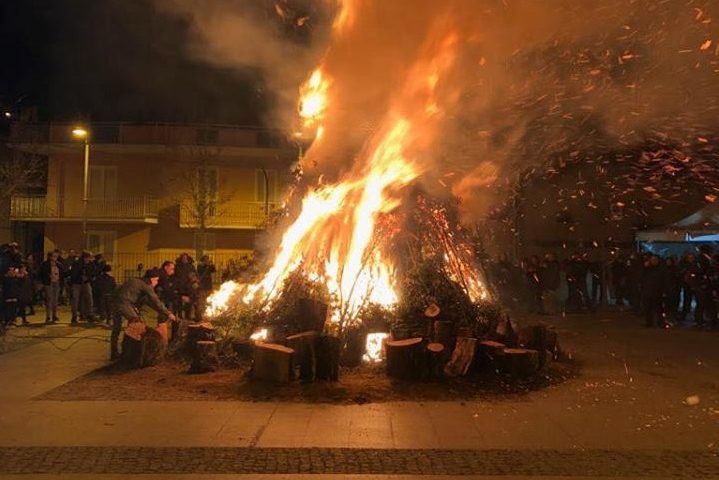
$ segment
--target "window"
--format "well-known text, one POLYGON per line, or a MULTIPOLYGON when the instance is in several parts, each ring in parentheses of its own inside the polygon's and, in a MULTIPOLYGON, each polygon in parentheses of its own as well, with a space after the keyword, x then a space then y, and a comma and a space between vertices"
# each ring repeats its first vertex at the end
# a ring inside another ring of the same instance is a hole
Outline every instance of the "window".
POLYGON ((217 202, 219 186, 219 172, 217 167, 204 167, 197 167, 197 193, 195 201, 200 203, 194 207, 199 212, 206 211, 208 216, 213 216, 217 214, 217 202), (205 202, 209 203, 207 209, 204 209, 202 205, 205 202))
POLYGON ((112 231, 88 231, 87 236, 87 244, 86 249, 94 254, 102 253, 107 261, 112 261, 115 252, 116 240, 116 232, 112 231))
POLYGON ((255 202, 265 202, 265 188, 266 184, 265 173, 267 174, 267 185, 268 189, 267 196, 267 200, 271 203, 276 202, 277 196, 277 184, 278 174, 277 170, 256 169, 255 174, 255 202))
POLYGON ((91 166, 89 173, 89 199, 96 200, 106 200, 115 199, 117 194, 117 166, 91 166))

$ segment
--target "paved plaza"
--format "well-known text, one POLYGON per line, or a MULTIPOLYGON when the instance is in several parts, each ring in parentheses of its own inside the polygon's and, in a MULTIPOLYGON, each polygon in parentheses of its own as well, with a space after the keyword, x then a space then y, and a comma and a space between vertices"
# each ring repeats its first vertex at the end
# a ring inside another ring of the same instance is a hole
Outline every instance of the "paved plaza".
POLYGON ((638 319, 623 313, 610 312, 553 319, 563 344, 580 366, 580 375, 564 383, 522 395, 498 396, 490 400, 442 402, 397 402, 350 405, 217 401, 53 401, 37 399, 47 392, 105 364, 108 344, 97 340, 108 333, 102 329, 81 329, 68 333, 63 326, 47 327, 47 336, 62 329, 64 338, 34 341, 0 356, 0 478, 44 479, 91 478, 326 478, 471 478, 549 478, 560 477, 583 478, 719 478, 719 334, 680 329, 668 330, 642 328, 638 319))

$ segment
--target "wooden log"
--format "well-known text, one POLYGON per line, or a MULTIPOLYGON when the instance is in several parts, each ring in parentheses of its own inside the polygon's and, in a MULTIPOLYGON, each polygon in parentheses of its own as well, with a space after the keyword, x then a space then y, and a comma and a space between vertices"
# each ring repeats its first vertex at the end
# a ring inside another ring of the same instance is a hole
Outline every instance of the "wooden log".
POLYGON ((200 341, 215 341, 214 330, 214 326, 208 322, 202 323, 192 323, 187 325, 187 334, 184 346, 184 350, 188 355, 192 356, 194 355, 196 343, 200 341))
POLYGON ((427 362, 429 374, 430 376, 435 378, 441 376, 446 362, 445 348, 443 344, 439 343, 429 343, 426 348, 427 350, 427 362))
POLYGON ((520 348, 508 348, 504 350, 503 367, 503 372, 511 376, 520 378, 529 376, 537 372, 539 368, 539 353, 535 350, 520 348))
POLYGON ((426 358, 423 345, 423 339, 418 337, 408 339, 392 341, 385 341, 386 357, 386 369, 388 376, 399 379, 410 380, 415 380, 420 379, 424 376, 426 369, 426 358))
POLYGON ((233 350, 239 359, 245 361, 252 359, 253 355, 254 347, 254 342, 250 340, 240 339, 234 339, 232 342, 232 346, 233 350))
POLYGON ((477 371, 482 371, 486 372, 491 371, 498 372, 502 367, 502 361, 504 354, 504 350, 507 348, 505 344, 495 341, 487 340, 487 341, 478 342, 474 364, 477 371))
POLYGON ((332 381, 339 381, 340 356, 341 346, 341 340, 337 337, 322 335, 315 338, 315 377, 317 380, 332 381))
POLYGON ((465 375, 469 370, 474 358, 477 339, 468 337, 457 337, 455 347, 450 360, 445 366, 444 371, 448 376, 458 376, 465 375))
POLYGON ((211 372, 217 370, 219 363, 217 348, 217 343, 214 341, 198 341, 195 345, 194 352, 190 368, 189 373, 202 373, 211 372))
POLYGON ((291 362, 294 351, 290 348, 282 345, 269 343, 257 343, 254 350, 253 377, 258 380, 280 383, 288 383, 291 378, 291 362))
POLYGON ((434 322, 432 340, 435 343, 439 343, 443 345, 447 351, 451 351, 452 346, 454 337, 453 332, 453 325, 451 321, 446 321, 438 320, 434 322))
POLYGON ((352 368, 359 366, 362 362, 362 358, 365 352, 366 340, 367 332, 362 328, 352 328, 347 332, 346 339, 346 344, 344 348, 341 352, 340 362, 342 366, 352 368))
POLYGON ((518 333, 518 342, 520 347, 540 351, 539 360, 539 367, 542 368, 546 363, 552 359, 545 354, 546 351, 554 352, 557 348, 557 337, 556 332, 543 323, 538 323, 521 328, 518 333))
POLYGON ((167 337, 163 333, 162 329, 147 328, 143 323, 139 325, 142 322, 134 322, 128 329, 123 337, 122 345, 121 360, 122 364, 128 368, 136 369, 151 366, 160 362, 164 357, 167 347, 167 337))
POLYGON ((308 331, 286 337, 287 345, 294 350, 293 361, 293 365, 299 368, 299 377, 301 382, 306 383, 311 382, 315 380, 316 361, 315 350, 315 341, 318 335, 316 331, 308 331))

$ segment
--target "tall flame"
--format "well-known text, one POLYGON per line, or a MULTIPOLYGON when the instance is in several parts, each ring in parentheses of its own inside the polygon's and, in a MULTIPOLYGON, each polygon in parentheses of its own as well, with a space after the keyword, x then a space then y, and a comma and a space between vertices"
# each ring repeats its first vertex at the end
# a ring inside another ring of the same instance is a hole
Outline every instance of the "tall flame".
MULTIPOLYGON (((241 292, 242 301, 268 308, 281 296, 284 281, 298 268, 309 278, 320 280, 328 287, 333 303, 332 319, 342 327, 351 323, 368 302, 388 306, 397 302, 394 264, 387 251, 387 239, 379 227, 383 218, 401 204, 405 187, 424 172, 416 156, 430 143, 443 112, 435 92, 441 77, 452 64, 454 57, 455 36, 450 33, 410 70, 400 94, 394 99, 380 127, 354 162, 354 167, 332 184, 319 185, 306 193, 298 215, 285 231, 273 258, 273 263, 258 282, 241 289, 238 284, 224 285, 210 300, 212 314, 221 313, 228 303, 232 292, 241 292)), ((299 113, 305 127, 321 127, 328 105, 329 79, 320 65, 300 89, 299 113)), ((342 8, 349 8, 349 1, 342 8)))

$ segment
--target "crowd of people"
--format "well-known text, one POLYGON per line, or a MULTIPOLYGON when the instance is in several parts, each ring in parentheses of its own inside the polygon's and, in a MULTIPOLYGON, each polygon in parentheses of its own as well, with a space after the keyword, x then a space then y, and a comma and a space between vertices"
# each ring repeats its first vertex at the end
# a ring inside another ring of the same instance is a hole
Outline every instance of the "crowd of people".
POLYGON ((553 253, 546 253, 543 257, 533 256, 514 264, 503 256, 488 264, 487 270, 504 304, 526 309, 533 313, 555 313, 559 311, 591 311, 601 304, 624 306, 643 318, 646 326, 678 326, 691 324, 702 329, 719 329, 719 256, 708 246, 703 246, 696 252, 689 251, 679 257, 634 252, 627 254, 614 252, 608 261, 592 260, 587 252, 575 252, 562 262, 553 253))
MULTIPOLYGON (((29 324, 27 317, 35 314, 35 305, 45 305, 45 324, 58 323, 58 305, 69 305, 71 310, 71 324, 82 322, 111 324, 116 310, 119 287, 112 273, 112 268, 103 255, 84 251, 78 254, 72 249, 67 252, 56 250, 48 253, 44 261, 38 263, 32 254, 23 255, 17 243, 10 243, 0 247, 0 266, 2 305, 2 324, 5 328, 17 325, 18 319, 24 324, 29 324)), ((174 261, 165 261, 159 268, 146 270, 159 272, 157 284, 154 290, 167 309, 179 318, 198 321, 202 319, 206 299, 213 287, 213 277, 217 269, 208 255, 203 256, 197 264, 189 254, 183 253, 174 261)), ((147 275, 142 263, 138 267, 138 276, 147 275)))

